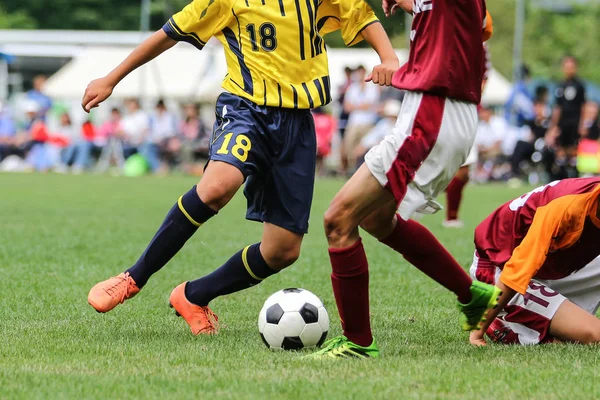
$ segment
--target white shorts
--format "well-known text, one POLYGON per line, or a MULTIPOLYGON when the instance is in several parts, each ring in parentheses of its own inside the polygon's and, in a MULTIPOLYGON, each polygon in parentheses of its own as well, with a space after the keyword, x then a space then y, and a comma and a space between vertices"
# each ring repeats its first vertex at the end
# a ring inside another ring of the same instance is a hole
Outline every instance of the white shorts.
MULTIPOLYGON (((556 280, 531 280, 525 295, 518 294, 513 297, 505 308, 492 323, 486 333, 494 341, 506 344, 534 344, 551 342, 555 339, 548 333, 551 321, 561 304, 567 299, 590 313, 595 314, 600 303, 600 258, 599 256, 582 269, 564 278, 556 280)), ((471 278, 490 283, 498 282, 501 270, 481 260, 475 255, 470 271, 471 278)))
POLYGON ((393 131, 365 155, 365 162, 373 176, 392 193, 398 204, 401 217, 407 220, 416 212, 425 214, 437 212, 442 207, 434 200, 443 191, 466 160, 475 138, 477 127, 476 105, 425 93, 407 92, 402 103, 402 107, 393 131))
POLYGON ((470 166, 476 164, 478 161, 478 153, 477 149, 475 145, 473 145, 468 155, 466 160, 463 165, 464 166, 470 166))

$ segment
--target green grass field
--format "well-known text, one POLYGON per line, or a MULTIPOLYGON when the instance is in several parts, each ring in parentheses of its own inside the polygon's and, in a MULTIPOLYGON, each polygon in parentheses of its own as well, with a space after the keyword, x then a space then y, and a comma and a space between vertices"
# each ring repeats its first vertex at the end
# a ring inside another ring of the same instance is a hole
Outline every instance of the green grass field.
MULTIPOLYGON (((315 362, 300 359, 301 353, 268 351, 258 336, 256 320, 263 301, 272 293, 284 287, 298 286, 311 290, 322 298, 332 317, 331 336, 341 333, 329 280, 330 270, 321 220, 322 213, 342 182, 331 180, 317 182, 311 230, 305 239, 301 260, 290 269, 249 290, 216 300, 211 304, 224 325, 216 337, 193 337, 182 319, 176 318, 167 303, 171 288, 185 280, 194 279, 214 269, 243 246, 260 240, 261 225, 244 221, 245 203, 241 194, 214 219, 207 223, 175 258, 136 297, 105 316, 97 313, 85 301, 91 285, 126 269, 137 258, 177 197, 195 183, 195 178, 176 177, 127 179, 104 176, 1 175, 0 180, 0 399, 106 398, 333 399, 475 398, 524 399, 588 399, 600 397, 598 347, 562 345, 472 348, 467 342, 467 334, 459 332, 454 297, 404 261, 397 254, 368 238, 365 243, 370 263, 373 330, 383 354, 378 361, 315 362)), ((461 230, 440 229, 442 214, 423 219, 464 266, 469 267, 472 255, 472 229, 500 203, 519 195, 526 189, 512 190, 502 186, 469 186, 462 214, 468 228, 461 230)))

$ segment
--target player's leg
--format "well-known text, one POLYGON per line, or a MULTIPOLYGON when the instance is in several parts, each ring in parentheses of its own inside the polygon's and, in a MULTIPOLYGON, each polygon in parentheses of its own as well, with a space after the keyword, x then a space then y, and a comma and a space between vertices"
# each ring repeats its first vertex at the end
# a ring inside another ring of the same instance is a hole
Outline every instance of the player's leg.
POLYGON ((323 349, 315 354, 316 357, 377 357, 379 353, 371 332, 369 310, 369 276, 367 259, 358 229, 360 222, 378 208, 394 201, 392 196, 371 174, 367 166, 363 164, 334 198, 324 217, 325 231, 329 246, 329 254, 332 267, 331 281, 343 330, 343 336, 332 339, 326 343, 323 349))
POLYGON ((463 191, 469 180, 469 165, 462 165, 446 189, 446 197, 447 201, 446 207, 447 209, 446 214, 446 218, 443 224, 445 227, 454 228, 461 228, 465 225, 458 218, 458 213, 462 199, 463 191))
POLYGON ((249 139, 254 149, 260 148, 260 138, 270 141, 270 151, 262 152, 267 155, 269 165, 248 178, 244 192, 248 202, 247 219, 263 222, 264 229, 261 242, 246 246, 233 256, 224 264, 212 273, 194 281, 181 283, 171 294, 171 304, 190 326, 193 333, 214 333, 217 329, 210 317, 214 315, 208 307, 209 303, 217 297, 249 288, 294 263, 298 258, 303 237, 307 231, 313 192, 316 156, 316 142, 312 117, 309 112, 285 111, 270 110, 264 125, 272 124, 282 126, 282 130, 265 133, 249 139))
POLYGON ((89 303, 99 312, 108 312, 122 302, 138 293, 152 275, 158 271, 177 253, 202 224, 212 217, 229 202, 244 181, 244 177, 238 168, 226 163, 217 161, 210 161, 200 182, 180 197, 175 204, 167 214, 163 222, 143 253, 133 266, 117 276, 99 283, 92 288, 88 296, 89 303))
POLYGON ((185 288, 186 297, 191 303, 202 306, 206 306, 217 297, 236 292, 254 286, 270 276, 293 264, 299 256, 303 235, 285 229, 269 223, 264 223, 263 235, 261 242, 247 246, 232 256, 227 262, 210 274, 196 280, 188 282, 185 288))
POLYGON ((411 219, 405 220, 396 214, 396 202, 392 201, 372 213, 361 222, 361 227, 384 244, 398 252, 410 263, 444 287, 456 294, 459 302, 466 304, 472 299, 471 288, 472 281, 459 264, 427 228, 416 221, 411 219))
POLYGON ((260 283, 267 278, 294 263, 298 258, 303 235, 285 229, 269 223, 265 223, 261 242, 246 246, 235 254, 221 266, 211 273, 201 278, 178 285, 170 295, 170 305, 175 308, 178 315, 182 316, 188 324, 193 334, 212 334, 218 331, 217 317, 208 306, 210 302, 218 297, 250 288, 260 283))
POLYGON ((474 329, 480 322, 487 308, 495 302, 497 291, 493 286, 474 284, 458 263, 426 227, 409 218, 417 211, 439 210, 439 206, 433 201, 445 188, 465 160, 474 138, 476 123, 475 106, 428 95, 410 94, 403 105, 403 109, 393 133, 367 155, 366 160, 369 169, 382 185, 386 186, 399 204, 398 217, 394 216, 392 207, 380 208, 361 225, 382 242, 400 253, 410 262, 433 279, 456 294, 459 301, 459 308, 467 317, 461 316, 463 329, 474 329))
POLYGON ((560 306, 554 315, 550 323, 549 331, 550 335, 560 340, 585 344, 600 343, 600 319, 568 300, 566 300, 560 306))
POLYGON ((253 136, 254 130, 252 109, 239 106, 240 98, 223 94, 216 103, 217 114, 211 146, 211 160, 200 182, 177 200, 142 255, 132 267, 117 276, 99 283, 92 288, 88 296, 88 302, 99 312, 109 311, 125 300, 136 295, 152 275, 163 267, 183 246, 202 224, 212 217, 229 202, 247 177, 255 170, 258 161, 256 148, 260 148, 260 143, 255 143, 255 149, 250 153, 251 144, 248 136, 253 136))

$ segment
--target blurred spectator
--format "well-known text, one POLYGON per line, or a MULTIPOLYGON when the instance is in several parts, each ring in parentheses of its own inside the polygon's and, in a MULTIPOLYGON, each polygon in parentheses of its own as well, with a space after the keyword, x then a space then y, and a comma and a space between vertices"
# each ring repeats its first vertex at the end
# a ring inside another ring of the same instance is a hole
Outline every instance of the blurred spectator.
POLYGON ((381 119, 362 139, 359 145, 355 149, 353 156, 357 160, 357 164, 361 164, 364 160, 364 157, 370 149, 381 142, 387 135, 391 134, 393 130, 401 110, 401 102, 397 100, 392 99, 386 101, 383 105, 381 115, 381 119))
POLYGON ((548 87, 541 85, 536 88, 536 94, 534 102, 535 118, 531 126, 533 136, 537 139, 544 138, 549 128, 551 115, 552 111, 549 105, 549 96, 548 87))
POLYGON ((475 178, 479 181, 485 181, 495 175, 495 168, 500 164, 503 153, 503 145, 509 131, 509 126, 504 118, 494 115, 492 109, 488 105, 482 104, 479 109, 479 119, 477 133, 475 140, 475 144, 478 154, 478 166, 475 178))
POLYGON ((51 98, 43 93, 43 89, 48 77, 44 75, 38 75, 33 78, 33 87, 26 95, 27 99, 33 101, 37 103, 38 109, 38 117, 44 119, 48 111, 52 106, 52 102, 51 98))
POLYGON ((96 134, 96 130, 92 124, 88 121, 84 122, 80 128, 74 127, 68 114, 64 113, 61 117, 60 125, 58 129, 59 134, 69 137, 70 141, 69 145, 63 150, 62 157, 62 164, 58 171, 66 171, 68 166, 72 166, 72 173, 80 173, 90 166, 90 161, 96 134))
POLYGON ((17 131, 15 123, 4 104, 0 102, 0 161, 10 155, 17 154, 19 153, 16 144, 16 137, 17 131))
POLYGON ((589 101, 585 103, 584 110, 582 116, 582 125, 585 135, 585 137, 591 140, 598 140, 600 137, 599 114, 599 105, 593 101, 589 101))
POLYGON ((100 127, 97 132, 94 142, 95 145, 102 147, 108 144, 109 140, 114 137, 119 137, 123 135, 122 116, 121 112, 119 108, 113 107, 111 111, 109 119, 104 122, 100 127))
POLYGON ((194 161, 196 157, 208 157, 209 143, 209 134, 200 116, 200 110, 198 105, 190 103, 184 106, 184 118, 179 125, 179 133, 178 137, 171 140, 169 146, 173 152, 180 152, 183 170, 187 173, 198 175, 202 173, 202 168, 194 168, 194 161))
POLYGON ((388 100, 395 100, 399 102, 402 102, 404 98, 406 92, 390 86, 391 87, 383 87, 381 90, 379 100, 379 112, 380 114, 384 112, 385 105, 386 105, 388 100))
MULTIPOLYGON (((380 88, 376 85, 365 82, 366 71, 363 66, 359 66, 354 73, 354 81, 347 90, 344 101, 344 110, 350 114, 346 130, 343 144, 347 155, 351 155, 355 153, 355 149, 366 134, 374 125, 378 119, 377 109, 380 93, 380 88)), ((356 165, 349 165, 354 170, 356 165)))
POLYGON ((318 176, 322 176, 325 175, 324 164, 324 159, 331 151, 331 142, 336 126, 335 120, 332 115, 326 113, 322 107, 313 110, 312 113, 314 121, 317 141, 317 158, 316 171, 318 176))
POLYGON ((546 138, 548 146, 545 156, 546 169, 550 180, 556 180, 577 176, 576 163, 577 145, 581 136, 587 135, 587 131, 582 123, 583 119, 584 105, 586 100, 584 83, 577 77, 577 60, 571 56, 565 56, 562 61, 564 79, 557 87, 555 93, 555 103, 550 126, 546 138))
POLYGON ((102 149, 97 168, 100 171, 106 171, 110 166, 112 159, 119 167, 123 167, 124 163, 124 153, 121 139, 124 135, 121 110, 115 107, 111 109, 110 118, 101 125, 94 140, 94 145, 102 149))
POLYGON ((340 163, 342 172, 345 174, 347 173, 348 165, 348 160, 344 145, 343 145, 349 114, 345 109, 344 105, 345 101, 345 96, 349 87, 352 83, 352 76, 354 71, 350 67, 346 66, 344 70, 345 76, 345 81, 342 85, 339 91, 339 97, 338 101, 341 107, 338 123, 338 127, 342 145, 340 147, 340 163))
POLYGON ((137 152, 142 145, 146 140, 149 134, 150 124, 149 116, 141 109, 139 100, 135 99, 129 99, 125 101, 125 106, 127 111, 126 115, 122 118, 121 124, 122 128, 122 134, 121 139, 123 143, 123 150, 125 158, 137 152))
POLYGON ((511 158, 511 175, 516 178, 524 179, 526 177, 523 168, 524 164, 531 162, 531 158, 536 149, 536 141, 544 138, 549 126, 551 112, 548 103, 548 89, 544 86, 538 86, 536 89, 536 94, 534 102, 534 108, 535 116, 534 120, 529 123, 530 130, 530 134, 517 142, 511 158))
POLYGON ((171 165, 175 157, 175 148, 169 146, 170 139, 174 137, 176 133, 176 123, 175 118, 168 110, 162 98, 156 103, 155 111, 150 120, 150 134, 148 139, 140 149, 140 153, 145 157, 149 164, 150 168, 153 172, 157 172, 161 167, 161 157, 166 159, 171 165))
POLYGON ((519 127, 523 126, 535 118, 534 105, 527 88, 527 84, 530 78, 530 72, 528 66, 522 65, 519 71, 519 80, 514 85, 505 106, 505 116, 508 122, 512 126, 519 127))
POLYGON ((49 137, 48 131, 44 121, 40 116, 40 108, 37 102, 28 99, 24 105, 25 116, 24 129, 18 136, 18 146, 22 148, 27 154, 26 161, 32 168, 38 171, 47 171, 54 166, 49 149, 46 143, 49 137))
POLYGON ((552 116, 552 129, 558 129, 556 136, 556 146, 564 148, 571 148, 577 144, 580 134, 584 135, 585 131, 580 124, 583 111, 583 107, 586 101, 584 85, 577 75, 577 62, 575 58, 571 56, 567 56, 563 58, 562 65, 564 79, 557 87, 555 93, 555 104, 552 116))

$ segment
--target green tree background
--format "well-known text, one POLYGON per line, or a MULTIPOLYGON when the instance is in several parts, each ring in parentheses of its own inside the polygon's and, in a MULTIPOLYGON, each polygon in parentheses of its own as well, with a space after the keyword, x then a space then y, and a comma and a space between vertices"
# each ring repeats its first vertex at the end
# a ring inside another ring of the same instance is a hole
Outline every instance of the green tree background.
MULTIPOLYGON (((527 10, 527 18, 523 54, 524 62, 530 66, 535 76, 547 78, 557 78, 560 72, 558 67, 561 57, 566 54, 573 54, 580 60, 582 77, 600 83, 600 69, 596 67, 600 61, 600 53, 597 49, 600 38, 600 2, 591 2, 583 6, 576 6, 570 14, 560 14, 543 10, 530 5, 527 10)), ((138 30, 140 22, 140 0, 135 0, 5 0, 0 3, 0 29, 75 29, 98 30, 138 30)), ((494 19, 495 34, 490 43, 493 65, 506 76, 511 76, 515 0, 489 0, 488 7, 494 19)), ((405 35, 404 15, 397 15, 386 19, 381 12, 380 0, 366 0, 373 6, 396 47, 405 47, 407 43, 405 35)), ((151 17, 151 29, 158 29, 171 14, 185 5, 189 0, 152 0, 151 17)), ((343 46, 342 38, 334 34, 327 38, 328 44, 334 47, 343 46)))

